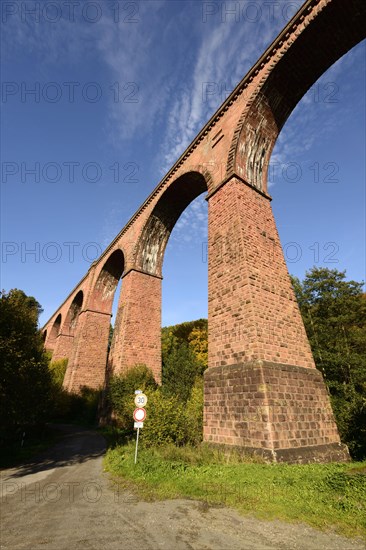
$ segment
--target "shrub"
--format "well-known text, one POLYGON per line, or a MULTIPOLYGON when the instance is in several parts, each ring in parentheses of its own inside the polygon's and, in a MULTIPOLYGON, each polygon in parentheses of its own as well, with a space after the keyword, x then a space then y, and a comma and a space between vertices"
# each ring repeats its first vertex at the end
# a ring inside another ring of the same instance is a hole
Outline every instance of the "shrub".
POLYGON ((148 402, 146 406, 147 414, 147 418, 143 429, 142 438, 146 446, 157 446, 166 443, 174 443, 177 445, 181 445, 185 443, 187 434, 183 404, 178 401, 175 397, 165 395, 160 388, 148 395, 148 402))
POLYGON ((202 440, 203 418, 203 380, 198 380, 195 384, 192 390, 191 395, 186 404, 184 404, 175 397, 166 395, 161 388, 149 394, 146 407, 147 413, 147 418, 143 428, 142 439, 144 443, 147 447, 164 445, 172 443, 178 446, 185 445, 198 445, 202 440))
POLYGON ((52 362, 49 364, 49 368, 51 375, 52 380, 56 387, 61 388, 62 386, 66 371, 68 362, 68 358, 65 358, 52 362))
POLYGON ((197 445, 203 440, 203 409, 204 403, 203 378, 197 378, 189 399, 184 410, 184 418, 186 429, 186 443, 193 445, 197 445))
POLYGON ((152 371, 145 366, 140 364, 135 366, 126 372, 120 375, 112 377, 109 384, 109 401, 112 409, 116 415, 118 423, 122 428, 128 429, 133 427, 134 396, 135 389, 140 389, 150 395, 149 390, 155 390, 157 387, 152 371))
POLYGON ((100 391, 86 387, 81 388, 80 394, 70 394, 63 389, 54 387, 53 409, 52 420, 67 422, 71 422, 76 424, 89 425, 95 425, 97 420, 97 415, 100 396, 100 391))
POLYGON ((172 350, 166 357, 163 366, 163 390, 167 395, 174 396, 184 402, 188 400, 197 375, 198 375, 201 370, 201 366, 198 362, 193 352, 186 343, 182 343, 179 347, 172 350))
POLYGON ((196 445, 202 441, 203 419, 203 378, 197 378, 185 402, 179 396, 169 393, 164 387, 158 387, 153 377, 151 370, 144 365, 137 365, 126 373, 112 378, 109 385, 109 401, 116 418, 118 426, 132 434, 133 430, 134 391, 139 388, 147 394, 148 402, 146 406, 147 416, 141 435, 142 440, 147 447, 158 446, 168 443, 172 443, 179 446, 187 444, 196 445))

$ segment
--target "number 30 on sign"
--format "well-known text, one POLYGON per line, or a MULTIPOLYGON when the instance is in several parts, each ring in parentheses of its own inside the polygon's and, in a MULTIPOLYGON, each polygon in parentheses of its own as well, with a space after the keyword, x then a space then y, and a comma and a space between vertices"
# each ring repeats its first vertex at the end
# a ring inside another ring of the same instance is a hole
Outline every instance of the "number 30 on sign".
POLYGON ((145 407, 145 406, 147 403, 147 397, 144 393, 140 393, 135 396, 134 402, 136 406, 136 407, 141 408, 145 407))

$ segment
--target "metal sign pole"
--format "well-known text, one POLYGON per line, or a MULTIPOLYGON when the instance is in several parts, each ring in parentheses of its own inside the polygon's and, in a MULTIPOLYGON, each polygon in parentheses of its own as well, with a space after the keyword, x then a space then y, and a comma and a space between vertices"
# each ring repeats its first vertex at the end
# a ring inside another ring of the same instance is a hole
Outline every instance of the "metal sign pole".
POLYGON ((135 451, 135 458, 134 462, 136 465, 137 459, 138 444, 139 436, 139 432, 140 428, 137 428, 136 446, 135 451))

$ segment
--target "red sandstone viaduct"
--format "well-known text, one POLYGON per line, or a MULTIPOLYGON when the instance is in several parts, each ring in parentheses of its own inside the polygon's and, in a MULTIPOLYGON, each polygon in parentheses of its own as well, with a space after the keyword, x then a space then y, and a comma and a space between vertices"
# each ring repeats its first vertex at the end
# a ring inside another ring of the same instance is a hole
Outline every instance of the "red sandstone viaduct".
POLYGON ((100 388, 105 382, 108 338, 113 298, 119 279, 123 279, 113 340, 109 356, 109 366, 115 374, 138 363, 145 363, 152 369, 157 380, 161 379, 161 275, 165 249, 171 232, 180 215, 193 199, 205 191, 208 203, 209 361, 205 377, 204 440, 215 443, 240 446, 259 451, 276 461, 347 460, 347 451, 341 444, 323 379, 315 366, 281 248, 267 188, 267 169, 273 147, 284 123, 303 95, 332 64, 365 37, 365 0, 307 0, 301 8, 208 122, 143 204, 44 326, 45 346, 53 352, 53 359, 69 358, 64 387, 76 393, 82 386, 100 388))

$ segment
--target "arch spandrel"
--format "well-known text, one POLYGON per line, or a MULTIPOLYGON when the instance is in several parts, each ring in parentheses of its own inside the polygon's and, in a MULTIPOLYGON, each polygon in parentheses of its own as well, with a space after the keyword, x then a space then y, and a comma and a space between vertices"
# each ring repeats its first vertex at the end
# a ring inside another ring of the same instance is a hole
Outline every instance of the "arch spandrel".
POLYGON ((293 110, 312 85, 339 59, 365 38, 366 1, 360 0, 351 0, 347 2, 340 0, 324 0, 305 3, 295 26, 282 36, 278 37, 272 53, 260 67, 252 81, 254 88, 249 85, 243 93, 243 108, 236 127, 228 155, 227 174, 234 172, 254 187, 266 193, 268 167, 271 154, 279 133, 293 110))

